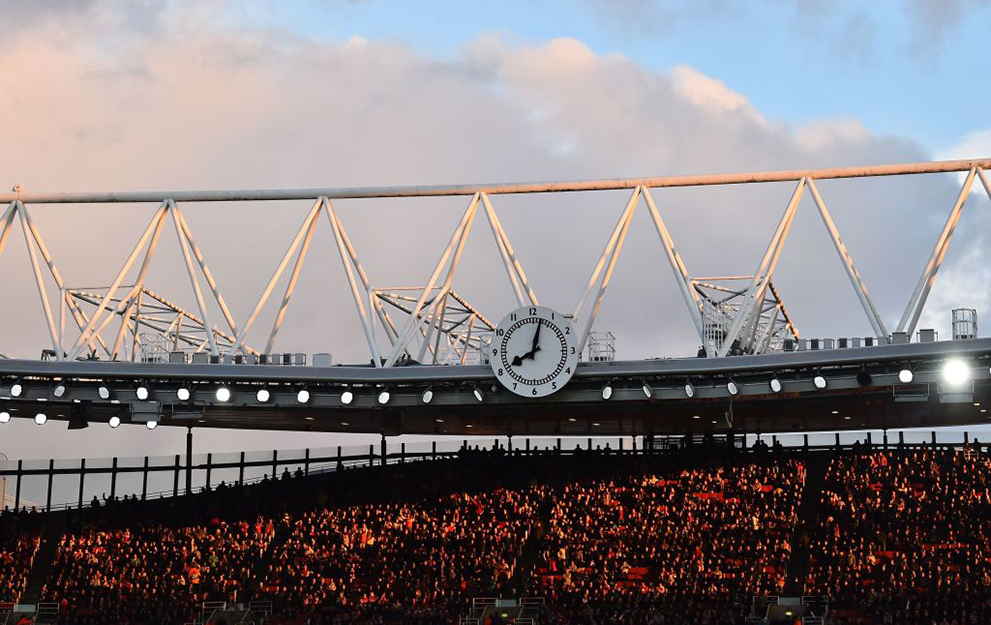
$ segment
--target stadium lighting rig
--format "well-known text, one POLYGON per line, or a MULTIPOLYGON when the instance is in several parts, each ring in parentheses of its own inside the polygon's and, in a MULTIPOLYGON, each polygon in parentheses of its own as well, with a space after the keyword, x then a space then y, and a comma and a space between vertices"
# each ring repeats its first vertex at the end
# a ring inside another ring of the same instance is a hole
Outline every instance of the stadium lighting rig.
POLYGON ((341 392, 340 400, 343 405, 350 405, 354 399, 354 395, 353 391, 348 388, 341 392))
POLYGON ((391 394, 388 389, 383 389, 378 393, 377 397, 377 401, 380 405, 384 405, 388 404, 391 399, 391 394))
POLYGON ((0 413, 0 424, 4 424, 8 423, 11 419, 11 415, 7 410, 2 410, 0 413))
POLYGON ((47 423, 48 419, 47 414, 38 412, 35 416, 34 419, 35 424, 39 426, 43 426, 47 423))
POLYGON ((256 391, 256 398, 257 402, 262 403, 266 403, 270 401, 271 397, 270 390, 263 388, 256 391))
POLYGON ((111 429, 115 429, 119 427, 121 423, 120 416, 114 415, 108 420, 108 424, 111 429))
POLYGON ((783 386, 781 380, 776 376, 771 378, 768 384, 770 389, 774 393, 779 393, 783 390, 783 386))
POLYGON ((694 398, 696 394, 696 390, 694 386, 691 382, 686 382, 684 386, 684 390, 686 397, 690 398, 694 398))
POLYGON ((911 383, 914 379, 914 374, 912 370, 906 367, 900 370, 898 376, 899 381, 903 384, 907 384, 911 383))
POLYGON ((949 386, 962 386, 971 380, 971 372, 969 367, 965 361, 959 358, 952 358, 944 364, 941 371, 943 379, 949 386))
POLYGON ((176 391, 176 395, 179 401, 187 401, 191 398, 191 393, 189 389, 185 387, 181 387, 176 391))
POLYGON ((434 393, 431 387, 429 387, 422 392, 421 399, 422 403, 429 404, 433 399, 434 393))
POLYGON ((220 386, 215 392, 215 396, 218 402, 225 403, 230 401, 231 397, 231 393, 230 389, 225 386, 220 386))

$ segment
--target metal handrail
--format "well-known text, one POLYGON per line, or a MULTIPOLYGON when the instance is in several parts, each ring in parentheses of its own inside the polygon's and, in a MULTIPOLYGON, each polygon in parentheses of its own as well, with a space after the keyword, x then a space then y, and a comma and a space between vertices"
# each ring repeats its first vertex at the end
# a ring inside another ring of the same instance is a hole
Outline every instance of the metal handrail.
MULTIPOLYGON (((306 475, 330 473, 342 468, 357 468, 381 466, 384 457, 372 447, 344 455, 328 455, 317 457, 285 457, 287 452, 275 453, 273 458, 240 462, 197 463, 189 466, 179 464, 118 467, 84 467, 53 468, 51 464, 47 467, 12 469, 0 469, 0 476, 49 476, 66 475, 71 476, 122 473, 172 474, 190 471, 215 471, 245 468, 276 467, 271 475, 247 478, 230 483, 247 485, 280 480, 277 470, 281 467, 307 467, 306 475)), ((521 456, 541 456, 545 455, 568 456, 589 453, 617 456, 628 456, 671 453, 670 449, 660 448, 646 449, 642 446, 632 449, 626 448, 592 449, 590 444, 581 445, 577 450, 558 439, 555 447, 548 449, 528 448, 518 445, 511 450, 504 447, 498 449, 486 448, 477 452, 466 448, 467 440, 457 451, 392 451, 385 454, 385 464, 392 465, 408 462, 449 459, 473 453, 521 456)), ((855 449, 920 449, 933 447, 962 449, 969 442, 971 452, 989 449, 989 443, 973 444, 966 431, 961 440, 918 443, 907 443, 899 441, 816 444, 786 445, 783 449, 798 449, 808 451, 849 451, 855 449)), ((185 487, 144 492, 143 500, 158 500, 185 493, 185 487)), ((80 508, 80 500, 42 505, 45 510, 67 510, 80 508)), ((734 447, 738 453, 759 453, 752 447, 734 447)), ((614 438, 588 438, 581 441, 614 442, 614 438)), ((717 445, 729 444, 728 436, 714 438, 717 445)), ((676 440, 680 449, 685 440, 676 440)), ((196 492, 202 492, 205 487, 197 487, 196 492)), ((26 503, 25 497, 21 497, 21 504, 26 503)), ((217 484, 211 483, 209 488, 215 488, 217 484)), ((82 500, 82 508, 88 503, 82 500)), ((769 449, 763 453, 774 453, 769 449)))

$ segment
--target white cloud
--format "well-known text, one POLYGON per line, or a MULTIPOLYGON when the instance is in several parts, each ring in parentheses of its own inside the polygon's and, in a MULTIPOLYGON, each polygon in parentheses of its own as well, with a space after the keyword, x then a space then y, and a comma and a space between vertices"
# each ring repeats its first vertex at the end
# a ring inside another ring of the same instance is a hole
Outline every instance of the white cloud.
POLYGON ((746 117, 760 124, 764 124, 765 120, 753 107, 745 96, 727 87, 724 83, 687 66, 677 66, 672 71, 676 93, 687 101, 715 114, 736 115, 746 117))

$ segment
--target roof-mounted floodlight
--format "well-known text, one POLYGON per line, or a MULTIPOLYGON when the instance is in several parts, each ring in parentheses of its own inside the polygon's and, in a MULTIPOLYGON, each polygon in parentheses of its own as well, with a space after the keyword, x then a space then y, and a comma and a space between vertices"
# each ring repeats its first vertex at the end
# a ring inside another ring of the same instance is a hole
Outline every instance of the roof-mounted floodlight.
POLYGON ((959 358, 952 358, 945 363, 942 369, 942 377, 947 384, 953 386, 961 386, 966 383, 971 379, 971 372, 969 367, 965 361, 959 358))

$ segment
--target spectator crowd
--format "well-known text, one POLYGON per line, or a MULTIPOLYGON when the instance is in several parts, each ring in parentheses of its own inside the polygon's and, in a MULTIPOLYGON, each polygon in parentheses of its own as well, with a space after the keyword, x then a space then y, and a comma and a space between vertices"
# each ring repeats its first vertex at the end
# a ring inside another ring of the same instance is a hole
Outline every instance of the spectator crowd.
POLYGON ((26 509, 22 512, 14 513, 7 507, 0 516, 0 603, 15 603, 22 593, 40 541, 41 527, 40 515, 26 509))
POLYGON ((551 513, 539 543, 540 556, 532 575, 531 594, 546 595, 548 604, 561 611, 557 623, 680 623, 687 617, 694 623, 732 623, 739 615, 730 606, 745 604, 753 594, 781 592, 805 473, 802 463, 783 459, 779 463, 697 467, 686 467, 680 462, 651 471, 607 479, 571 483, 551 493, 551 513))
MULTIPOLYGON (((61 623, 151 625, 194 621, 204 602, 272 602, 274 624, 441 625, 459 622, 477 597, 544 597, 540 625, 727 625, 744 622, 753 595, 806 594, 831 596, 832 623, 891 623, 953 625, 991 622, 991 463, 972 451, 928 449, 834 452, 810 483, 810 455, 765 450, 742 455, 725 449, 699 448, 633 456, 604 449, 566 455, 464 450, 457 458, 275 479, 251 486, 224 486, 195 495, 157 501, 109 500, 70 512, 41 599, 59 603, 61 623), (797 586, 787 587, 795 549, 809 555, 797 586)), ((37 549, 41 514, 0 515, 0 599, 17 599, 37 549)))
POLYGON ((807 590, 831 594, 835 622, 959 625, 991 622, 991 461, 973 451, 929 448, 913 451, 881 451, 837 456, 830 464, 822 494, 819 529, 812 543, 807 590))

